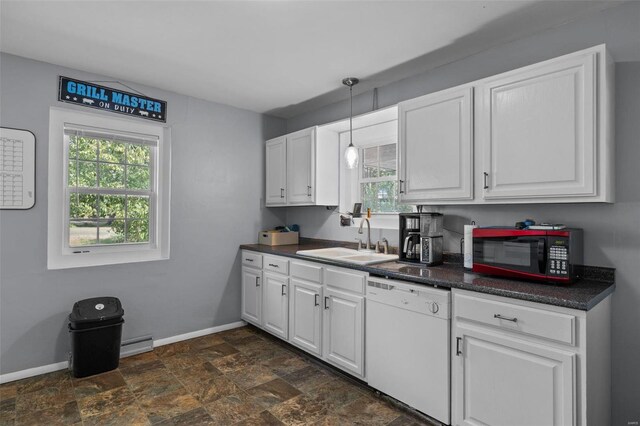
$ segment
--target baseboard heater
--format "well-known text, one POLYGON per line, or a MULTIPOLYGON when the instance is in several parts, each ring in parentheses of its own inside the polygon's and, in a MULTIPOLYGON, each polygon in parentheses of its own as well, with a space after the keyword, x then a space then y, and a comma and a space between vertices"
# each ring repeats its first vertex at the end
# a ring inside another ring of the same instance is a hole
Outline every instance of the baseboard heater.
POLYGON ((146 335, 126 340, 122 342, 121 345, 120 357, 122 358, 139 354, 144 352, 148 352, 153 350, 153 339, 152 335, 146 335))

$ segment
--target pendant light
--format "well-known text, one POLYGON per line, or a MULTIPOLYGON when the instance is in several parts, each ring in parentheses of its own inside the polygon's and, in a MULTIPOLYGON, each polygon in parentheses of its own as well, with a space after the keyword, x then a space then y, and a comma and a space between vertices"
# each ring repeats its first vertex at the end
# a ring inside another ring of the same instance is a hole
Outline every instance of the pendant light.
POLYGON ((352 121, 353 117, 353 102, 352 87, 359 82, 359 79, 353 77, 349 77, 342 80, 343 84, 349 87, 350 91, 350 115, 349 119, 350 125, 350 132, 349 134, 350 142, 345 152, 345 158, 348 169, 354 169, 358 167, 359 157, 358 149, 353 145, 352 137, 353 137, 352 121))

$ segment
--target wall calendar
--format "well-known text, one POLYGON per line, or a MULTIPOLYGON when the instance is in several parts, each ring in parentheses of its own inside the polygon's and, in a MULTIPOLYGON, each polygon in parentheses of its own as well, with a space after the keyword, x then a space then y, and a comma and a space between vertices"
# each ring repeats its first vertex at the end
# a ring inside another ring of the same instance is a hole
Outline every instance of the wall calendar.
POLYGON ((0 127, 0 209, 30 209, 35 203, 35 135, 29 131, 0 127))

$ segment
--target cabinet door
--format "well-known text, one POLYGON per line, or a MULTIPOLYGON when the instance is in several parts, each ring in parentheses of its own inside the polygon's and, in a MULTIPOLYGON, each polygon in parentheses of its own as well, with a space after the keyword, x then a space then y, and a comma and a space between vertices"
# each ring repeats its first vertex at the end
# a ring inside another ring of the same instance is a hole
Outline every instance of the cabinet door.
POLYGON ((485 199, 585 196, 596 195, 596 129, 597 125, 596 92, 596 54, 592 52, 581 56, 560 59, 549 64, 530 67, 503 75, 482 84, 481 128, 483 164, 482 174, 485 199))
POLYGON ((473 89, 469 86, 428 95, 399 104, 400 200, 404 202, 439 200, 464 200, 473 198, 472 178, 473 174, 473 89))
POLYGON ((356 296, 326 288, 323 299, 324 316, 323 321, 323 351, 325 360, 353 374, 364 377, 364 300, 363 296, 356 296))
POLYGON ((322 314, 321 301, 322 303, 322 286, 301 280, 292 278, 290 284, 290 306, 289 341, 293 344, 318 356, 322 356, 321 348, 322 314))
POLYGON ((315 200, 315 190, 313 182, 315 159, 315 128, 310 128, 294 133, 287 136, 287 176, 288 200, 289 204, 312 204, 315 200))
POLYGON ((266 151, 265 155, 266 159, 265 198, 265 202, 267 206, 282 205, 286 205, 286 196, 287 192, 286 183, 286 137, 281 137, 276 139, 271 140, 266 142, 266 151))
POLYGON ((459 355, 452 357, 452 377, 453 381, 452 416, 454 425, 528 426, 551 425, 575 425, 575 354, 542 345, 504 336, 489 330, 483 331, 459 326, 454 330, 453 349, 455 355, 460 350, 459 355))
POLYGON ((242 267, 242 285, 241 318, 258 326, 261 326, 262 290, 262 273, 260 270, 248 267, 242 267))
POLYGON ((265 330, 270 332, 275 335, 284 339, 288 339, 288 277, 275 273, 264 272, 264 285, 263 294, 264 302, 263 323, 262 325, 265 330))

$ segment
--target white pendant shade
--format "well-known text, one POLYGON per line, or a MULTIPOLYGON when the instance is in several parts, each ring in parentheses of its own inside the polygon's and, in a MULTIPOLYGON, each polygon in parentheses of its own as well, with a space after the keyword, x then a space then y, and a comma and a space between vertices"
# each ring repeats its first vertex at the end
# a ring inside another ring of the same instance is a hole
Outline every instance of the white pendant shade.
POLYGON ((354 169, 358 167, 359 157, 358 150, 355 146, 351 145, 346 149, 345 154, 345 158, 348 170, 349 169, 354 169))

